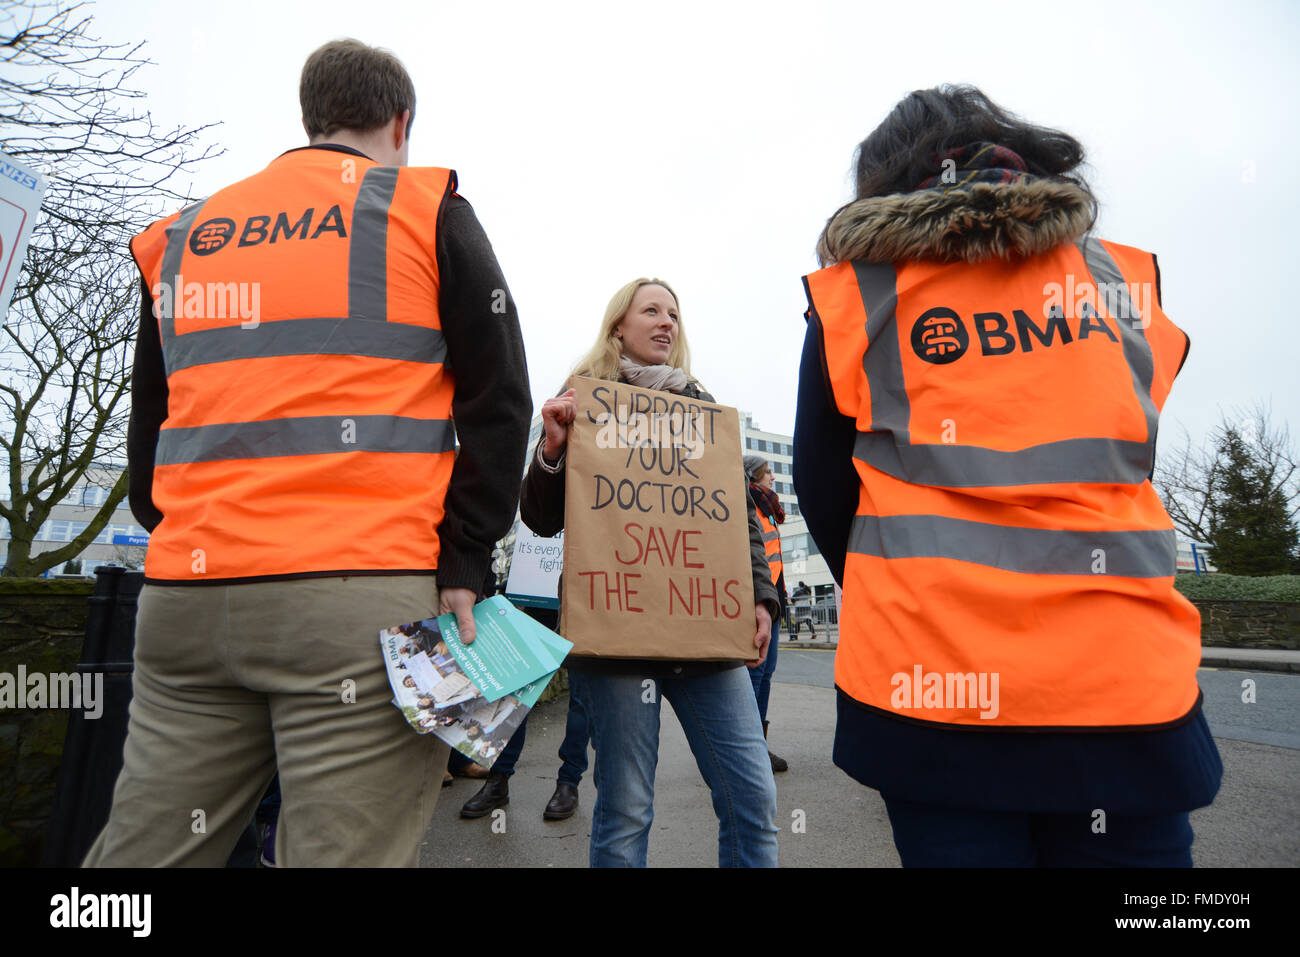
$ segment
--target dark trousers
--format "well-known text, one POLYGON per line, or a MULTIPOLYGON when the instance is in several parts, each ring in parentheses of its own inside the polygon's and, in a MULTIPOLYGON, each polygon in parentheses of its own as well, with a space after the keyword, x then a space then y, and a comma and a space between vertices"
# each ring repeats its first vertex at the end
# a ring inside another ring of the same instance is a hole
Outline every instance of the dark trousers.
MULTIPOLYGON (((565 736, 558 751, 561 767, 557 775, 557 780, 577 787, 588 766, 587 750, 589 738, 587 715, 570 694, 565 736)), ((510 776, 514 773, 516 763, 524 747, 527 723, 527 717, 514 734, 491 770, 510 776)))
POLYGON ((1102 815, 1095 812, 1064 814, 1037 814, 956 809, 893 799, 883 795, 893 829, 894 839, 904 867, 1191 867, 1192 830, 1187 812, 1155 815, 1102 815))
MULTIPOLYGON (((589 731, 586 713, 570 694, 566 725, 566 734, 557 753, 562 763, 557 776, 558 781, 577 787, 588 767, 588 754, 589 731)), ((525 744, 528 716, 526 716, 491 769, 508 777, 513 775, 516 764, 525 744)), ((452 751, 449 765, 453 771, 457 771, 472 762, 457 752, 452 751)))

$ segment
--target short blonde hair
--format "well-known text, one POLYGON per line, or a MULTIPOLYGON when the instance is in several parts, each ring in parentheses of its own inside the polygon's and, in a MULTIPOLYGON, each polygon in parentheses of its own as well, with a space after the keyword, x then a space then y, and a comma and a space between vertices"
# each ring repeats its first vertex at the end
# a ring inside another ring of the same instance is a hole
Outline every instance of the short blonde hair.
POLYGON ((609 301, 595 344, 574 368, 573 374, 614 381, 619 378, 619 361, 623 354, 623 341, 614 336, 614 330, 626 315, 637 290, 646 285, 657 285, 667 290, 678 307, 677 334, 666 363, 680 369, 690 378, 690 358, 681 315, 680 301, 673 289, 664 280, 643 277, 635 280, 620 288, 609 301))

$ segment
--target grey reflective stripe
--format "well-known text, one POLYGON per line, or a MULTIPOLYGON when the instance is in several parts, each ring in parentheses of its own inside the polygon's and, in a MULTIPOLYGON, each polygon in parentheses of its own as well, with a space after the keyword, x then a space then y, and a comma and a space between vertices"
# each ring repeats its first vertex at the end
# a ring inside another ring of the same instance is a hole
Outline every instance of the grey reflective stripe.
POLYGON ((407 417, 378 415, 340 415, 290 418, 160 430, 155 462, 164 465, 224 460, 355 452, 434 453, 452 451, 455 446, 454 426, 450 420, 426 420, 407 417))
POLYGON ((1174 530, 1106 531, 1064 531, 1002 526, 933 515, 905 515, 901 516, 856 516, 851 526, 848 547, 850 553, 893 559, 912 558, 943 558, 989 566, 1019 573, 1053 575, 1089 575, 1145 578, 1174 576, 1176 568, 1176 543, 1174 530))
POLYGON ((350 318, 387 321, 387 237, 390 208, 395 190, 399 170, 394 167, 371 167, 365 173, 354 204, 349 242, 348 283, 348 314, 350 318))
POLYGON ((779 530, 774 529, 770 532, 764 532, 762 537, 764 542, 772 541, 779 538, 779 530))
POLYGON ((916 484, 956 488, 1063 483, 1142 483, 1151 471, 1150 446, 1145 442, 1092 438, 1069 439, 1012 451, 943 444, 914 444, 898 446, 892 434, 859 432, 855 444, 854 457, 889 475, 916 484))
POLYGON ((230 326, 193 332, 174 338, 168 350, 168 371, 172 372, 197 365, 243 359, 295 355, 356 355, 428 363, 442 363, 447 353, 442 331, 403 323, 375 323, 369 320, 345 318, 303 318, 260 323, 251 327, 230 326))
POLYGON ((170 340, 175 339, 175 306, 183 298, 183 289, 179 288, 178 279, 181 273, 182 260, 190 232, 207 200, 201 200, 182 210, 177 219, 165 229, 167 238, 161 263, 159 281, 168 285, 172 293, 167 297, 171 308, 158 310, 160 339, 163 347, 166 370, 171 371, 167 347, 170 340))
POLYGON ((906 444, 910 441, 910 406, 902 365, 896 309, 897 305, 897 272, 892 264, 854 262, 853 266, 866 316, 867 349, 862 361, 870 391, 873 432, 894 433, 897 443, 906 444))
POLYGON ((1143 410, 1147 428, 1147 440, 1151 448, 1148 474, 1154 458, 1154 442, 1158 426, 1159 413, 1150 394, 1154 372, 1154 360, 1150 345, 1139 322, 1135 323, 1134 318, 1139 316, 1128 294, 1125 279, 1109 253, 1098 239, 1090 237, 1079 242, 1078 247, 1083 255, 1099 299, 1103 299, 1102 290, 1109 289, 1116 295, 1107 301, 1115 303, 1122 318, 1111 317, 1120 330, 1124 355, 1132 372, 1135 392, 1143 410))
POLYGON ((769 565, 776 565, 782 563, 782 557, 779 552, 770 556, 767 558, 769 565))
MULTIPOLYGON (((954 488, 1026 485, 1076 482, 1139 484, 1147 479, 1152 467, 1158 414, 1150 395, 1154 361, 1144 333, 1131 322, 1120 322, 1124 357, 1132 371, 1134 386, 1148 428, 1145 442, 1090 437, 1058 441, 1011 451, 952 444, 912 444, 910 440, 910 403, 904 378, 897 307, 897 274, 893 264, 852 263, 867 320, 867 349, 862 361, 870 391, 872 431, 858 433, 853 457, 891 476, 911 483, 954 488)), ((1079 245, 1098 290, 1103 277, 1109 288, 1120 287, 1121 304, 1128 301, 1121 276, 1113 260, 1097 240, 1079 245)))

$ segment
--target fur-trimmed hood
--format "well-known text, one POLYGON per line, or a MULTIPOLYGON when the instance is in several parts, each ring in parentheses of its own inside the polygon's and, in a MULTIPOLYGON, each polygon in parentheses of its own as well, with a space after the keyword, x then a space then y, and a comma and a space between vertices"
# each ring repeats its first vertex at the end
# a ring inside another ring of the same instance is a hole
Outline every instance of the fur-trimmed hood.
POLYGON ((824 267, 846 260, 889 262, 912 260, 979 262, 995 258, 1030 257, 1083 236, 1096 219, 1092 198, 1084 189, 1066 181, 1025 176, 1013 183, 975 183, 967 187, 925 189, 858 200, 840 209, 827 224, 818 245, 818 257, 824 267))

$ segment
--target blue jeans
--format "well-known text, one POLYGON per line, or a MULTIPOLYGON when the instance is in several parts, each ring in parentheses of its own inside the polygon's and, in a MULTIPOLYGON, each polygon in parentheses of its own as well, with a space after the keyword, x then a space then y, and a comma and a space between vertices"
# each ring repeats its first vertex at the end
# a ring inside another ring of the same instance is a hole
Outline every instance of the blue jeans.
POLYGON ((903 867, 1191 867, 1192 830, 1187 812, 1149 815, 1106 815, 1104 832, 1093 831, 1102 819, 1092 813, 1040 814, 972 810, 944 807, 894 799, 883 794, 903 867))
POLYGON ((586 712, 595 751, 594 781, 597 793, 592 819, 590 866, 644 867, 653 812, 654 780, 658 754, 661 700, 667 697, 683 728, 701 774, 711 790, 713 806, 719 821, 719 867, 774 867, 777 863, 776 791, 752 686, 743 666, 700 676, 653 679, 642 675, 605 675, 570 671, 571 691, 586 712))
POLYGON ((779 615, 772 623, 771 632, 771 639, 764 663, 749 671, 761 721, 766 721, 771 682, 776 666, 780 621, 779 615))
MULTIPOLYGON (((569 700, 565 736, 557 753, 562 763, 556 780, 577 787, 588 766, 587 750, 589 735, 586 715, 571 693, 569 700)), ((516 730, 505 748, 492 766, 492 770, 508 777, 514 774, 516 764, 525 744, 527 723, 530 713, 516 730)))

